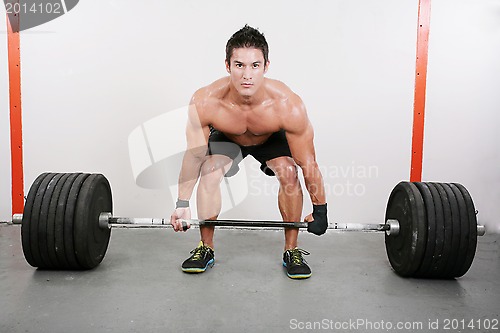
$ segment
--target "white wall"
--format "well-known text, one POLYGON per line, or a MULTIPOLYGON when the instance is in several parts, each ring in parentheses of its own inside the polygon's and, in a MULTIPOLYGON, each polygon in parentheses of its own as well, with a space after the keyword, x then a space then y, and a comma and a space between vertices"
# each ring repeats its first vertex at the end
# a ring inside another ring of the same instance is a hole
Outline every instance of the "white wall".
POLYGON ((11 208, 11 166, 10 162, 11 158, 10 151, 10 119, 9 112, 8 63, 7 40, 5 7, 2 5, 0 8, 0 221, 10 220, 11 208))
MULTIPOLYGON (((128 138, 132 131, 152 119, 185 106, 196 89, 224 75, 224 46, 231 34, 247 23, 261 29, 269 41, 271 66, 267 76, 285 82, 304 99, 316 133, 315 141, 318 161, 325 173, 331 221, 382 222, 388 195, 396 183, 409 177, 417 15, 418 1, 323 0, 314 2, 298 1, 219 1, 215 3, 202 1, 149 1, 138 10, 136 1, 87 0, 79 3, 72 11, 60 18, 22 34, 23 93, 26 190, 37 175, 45 171, 87 171, 104 173, 112 183, 116 214, 132 216, 168 216, 174 206, 169 187, 158 189, 142 188, 135 183, 128 151, 128 138)), ((241 203, 220 217, 279 219, 276 201, 276 180, 261 174, 251 157, 245 160, 246 193, 241 203)), ((435 38, 433 28, 448 25, 448 16, 436 14, 432 21, 431 38, 435 38)), ((437 145, 430 128, 426 133, 426 154, 432 154, 431 145, 437 145)), ((173 123, 164 130, 174 136, 185 124, 173 123)), ((431 61, 444 52, 438 45, 432 44, 431 61)), ((433 103, 430 99, 427 123, 432 122, 433 103)), ((496 148, 487 141, 483 151, 492 153, 496 148)), ((426 178, 433 168, 425 155, 426 178)), ((474 192, 480 183, 463 181, 474 192)), ((178 173, 172 169, 165 172, 175 179, 178 173)), ((309 213, 310 204, 307 198, 303 215, 309 213)), ((467 176, 475 171, 465 170, 467 176)))
POLYGON ((460 182, 467 187, 474 200, 480 222, 486 224, 490 229, 500 231, 499 209, 500 195, 500 151, 498 147, 500 140, 500 1, 482 0, 484 1, 452 0, 448 1, 433 1, 431 19, 431 33, 430 37, 427 94, 426 126, 423 170, 425 180, 436 180, 460 182))

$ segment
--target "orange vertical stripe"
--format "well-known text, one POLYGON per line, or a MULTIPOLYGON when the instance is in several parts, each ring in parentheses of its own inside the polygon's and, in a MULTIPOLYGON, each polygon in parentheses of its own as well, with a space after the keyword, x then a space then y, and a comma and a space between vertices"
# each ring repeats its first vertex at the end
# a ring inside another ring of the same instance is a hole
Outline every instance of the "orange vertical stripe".
POLYGON ((7 16, 8 44, 9 77, 10 119, 11 141, 11 164, 12 186, 12 214, 23 213, 24 203, 23 154, 22 129, 21 94, 21 75, 20 52, 19 14, 11 14, 7 16))
POLYGON ((413 133, 412 140, 412 151, 410 177, 410 181, 421 181, 422 173, 423 150, 424 132, 424 121, 425 109, 426 87, 427 68, 428 56, 428 41, 430 25, 430 18, 431 0, 419 0, 418 23, 417 46, 414 101, 413 133))

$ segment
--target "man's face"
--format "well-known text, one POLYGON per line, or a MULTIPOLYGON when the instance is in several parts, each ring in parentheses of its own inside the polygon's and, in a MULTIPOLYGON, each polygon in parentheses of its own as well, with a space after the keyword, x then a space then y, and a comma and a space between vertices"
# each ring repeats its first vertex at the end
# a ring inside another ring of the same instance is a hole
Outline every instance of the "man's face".
POLYGON ((264 75, 267 71, 269 63, 264 63, 264 57, 262 52, 260 49, 252 48, 238 48, 234 49, 229 63, 226 62, 226 69, 230 75, 230 78, 232 83, 240 95, 245 96, 252 96, 261 86, 264 80, 264 75))

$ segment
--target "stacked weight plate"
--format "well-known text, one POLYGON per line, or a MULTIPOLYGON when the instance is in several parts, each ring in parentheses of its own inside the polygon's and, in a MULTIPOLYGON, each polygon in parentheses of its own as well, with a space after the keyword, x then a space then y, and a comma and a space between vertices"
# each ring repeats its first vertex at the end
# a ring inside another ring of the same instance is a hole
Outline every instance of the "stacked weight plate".
POLYGON ((110 235, 110 229, 99 229, 98 220, 100 212, 112 212, 112 199, 110 185, 106 178, 100 174, 68 173, 44 173, 37 178, 31 187, 27 197, 23 214, 21 233, 23 252, 28 263, 33 266, 44 269, 90 269, 96 267, 102 261, 108 246, 110 235))
POLYGON ((405 277, 434 278, 450 279, 462 276, 467 272, 471 265, 475 254, 477 242, 477 222, 475 208, 470 194, 461 184, 451 183, 419 183, 401 182, 392 190, 388 203, 386 213, 386 219, 398 219, 400 226, 400 233, 396 236, 385 236, 387 254, 391 265, 397 274, 405 277))

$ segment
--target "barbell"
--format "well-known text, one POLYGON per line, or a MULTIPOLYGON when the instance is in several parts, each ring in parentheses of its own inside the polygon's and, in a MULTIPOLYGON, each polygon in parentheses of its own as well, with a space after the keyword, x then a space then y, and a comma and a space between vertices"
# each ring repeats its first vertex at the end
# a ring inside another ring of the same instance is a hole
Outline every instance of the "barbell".
MULTIPOLYGON (((35 179, 29 190, 23 213, 13 215, 13 223, 21 225, 21 239, 24 256, 31 266, 46 269, 91 269, 100 264, 106 254, 112 227, 166 228, 170 226, 169 219, 116 217, 112 213, 112 196, 110 184, 103 174, 73 173, 43 173, 35 179)), ((357 224, 331 223, 327 229, 341 231, 385 231, 385 247, 390 264, 397 274, 404 277, 433 278, 454 278, 462 276, 469 270, 475 255, 478 235, 484 235, 485 228, 477 223, 476 212, 471 196, 463 185, 455 183, 401 182, 394 187, 388 198, 384 224, 357 224)), ((307 228, 307 222, 256 221, 248 220, 191 220, 182 221, 196 226, 209 225, 223 227, 268 228, 307 228)))

